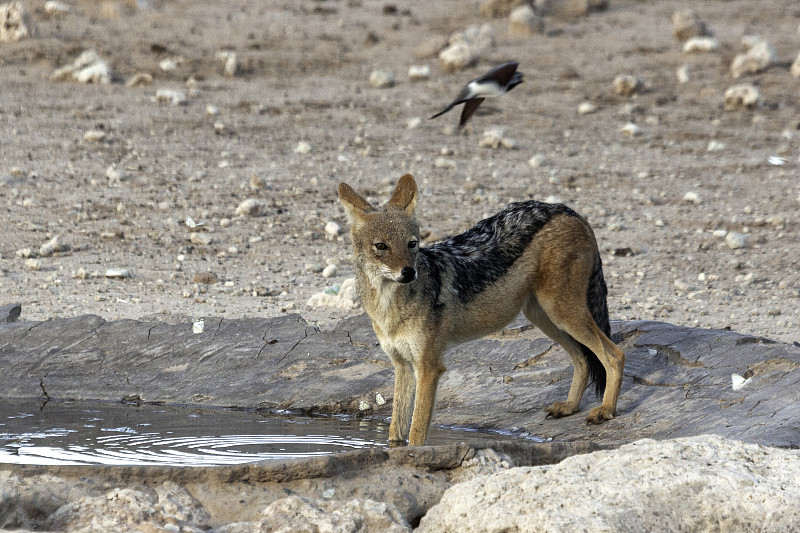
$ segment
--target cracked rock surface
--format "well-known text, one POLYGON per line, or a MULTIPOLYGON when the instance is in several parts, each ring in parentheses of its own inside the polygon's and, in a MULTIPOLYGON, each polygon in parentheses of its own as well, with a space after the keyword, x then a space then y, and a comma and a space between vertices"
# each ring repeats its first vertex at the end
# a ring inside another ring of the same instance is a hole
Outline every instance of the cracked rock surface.
MULTIPOLYGON (((195 334, 189 321, 174 324, 131 320, 109 321, 91 315, 43 322, 0 323, 0 391, 8 399, 37 398, 116 401, 290 409, 304 412, 391 415, 394 371, 379 346, 366 315, 348 318, 325 333, 309 325, 297 314, 268 319, 207 319, 204 331, 195 334), (379 394, 386 403, 375 401, 379 394)), ((581 415, 597 400, 587 391, 580 414, 559 420, 545 419, 543 408, 567 394, 573 371, 566 353, 551 341, 519 320, 497 335, 458 346, 446 354, 447 371, 441 379, 433 423, 514 431, 557 440, 589 440, 604 444, 618 444, 642 438, 667 438, 710 433, 767 445, 799 446, 800 392, 800 347, 728 331, 687 328, 659 322, 613 322, 614 335, 627 356, 617 418, 601 426, 586 426, 581 415)))

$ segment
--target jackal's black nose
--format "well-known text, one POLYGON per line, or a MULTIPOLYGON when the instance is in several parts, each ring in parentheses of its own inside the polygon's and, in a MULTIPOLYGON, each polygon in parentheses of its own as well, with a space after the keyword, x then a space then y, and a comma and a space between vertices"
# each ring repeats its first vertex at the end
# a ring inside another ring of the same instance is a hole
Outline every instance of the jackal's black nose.
POLYGON ((404 267, 401 271, 401 276, 398 281, 401 283, 410 283, 416 279, 417 274, 415 269, 411 267, 404 267))

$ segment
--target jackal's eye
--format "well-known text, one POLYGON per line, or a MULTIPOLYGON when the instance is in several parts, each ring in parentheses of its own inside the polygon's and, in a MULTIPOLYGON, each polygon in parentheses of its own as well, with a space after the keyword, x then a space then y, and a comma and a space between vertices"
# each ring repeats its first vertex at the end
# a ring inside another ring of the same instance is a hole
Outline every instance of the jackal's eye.
POLYGON ((414 249, 417 247, 417 242, 416 240, 412 240, 408 242, 408 248, 413 250, 414 249))
POLYGON ((377 250, 382 251, 388 250, 388 245, 382 242, 376 242, 378 243, 374 243, 374 246, 377 250))

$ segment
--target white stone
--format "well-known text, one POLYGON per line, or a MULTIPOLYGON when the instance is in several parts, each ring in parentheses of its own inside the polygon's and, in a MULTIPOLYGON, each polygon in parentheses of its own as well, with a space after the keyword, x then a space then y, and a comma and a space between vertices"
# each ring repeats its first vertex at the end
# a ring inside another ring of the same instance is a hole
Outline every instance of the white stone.
POLYGON ((178 69, 178 61, 173 58, 165 58, 159 62, 159 68, 164 72, 170 73, 178 69))
POLYGON ((440 501, 421 520, 417 533, 508 531, 545 532, 558 531, 628 532, 651 531, 724 531, 728 532, 765 531, 792 531, 800 521, 800 508, 795 504, 800 498, 800 452, 749 444, 710 435, 664 441, 642 440, 615 449, 570 457, 555 465, 507 469, 455 485, 446 491, 440 501))
POLYGON ((617 94, 625 96, 630 96, 641 90, 644 84, 642 80, 638 77, 633 75, 624 74, 616 76, 612 83, 614 91, 617 94))
POLYGON ((594 103, 585 101, 578 105, 578 114, 583 115, 590 114, 596 112, 598 108, 594 103))
POLYGON ((679 83, 684 84, 690 80, 689 69, 688 65, 681 65, 676 71, 676 76, 679 83))
POLYGON ((64 16, 70 13, 70 7, 66 4, 62 2, 55 0, 47 0, 44 5, 44 11, 50 16, 64 16))
POLYGON ((429 65, 413 65, 409 67, 408 76, 409 81, 422 81, 430 79, 431 70, 429 65))
POLYGON ((414 129, 420 126, 423 120, 419 117, 413 117, 409 119, 408 120, 406 125, 408 129, 414 129))
POLYGON ((250 198, 240 203, 236 209, 234 214, 243 216, 254 217, 263 216, 267 214, 268 208, 266 202, 260 199, 250 198))
POLYGON ((41 268, 41 264, 39 260, 32 258, 30 258, 25 261, 25 265, 28 270, 35 271, 39 271, 41 268))
POLYGON ((620 130, 623 135, 630 137, 635 137, 640 135, 641 131, 639 127, 634 123, 630 122, 624 125, 620 130))
POLYGON ((338 267, 334 264, 330 264, 325 267, 322 272, 322 276, 325 278, 330 278, 334 277, 338 275, 338 267))
POLYGON ((139 72, 130 77, 125 83, 126 87, 133 87, 148 86, 152 84, 153 78, 151 74, 142 72, 139 72))
POLYGON ((105 277, 111 279, 123 279, 132 277, 131 271, 129 269, 121 268, 108 268, 105 273, 105 277))
POLYGON ((673 34, 677 40, 683 42, 693 37, 710 36, 711 33, 707 26, 697 15, 694 11, 687 9, 674 12, 671 18, 673 26, 673 34))
POLYGON ((724 150, 726 147, 725 143, 722 142, 717 140, 711 140, 708 145, 707 147, 707 151, 710 152, 716 152, 724 150))
POLYGON ((52 239, 42 245, 39 249, 39 255, 42 257, 48 257, 55 253, 60 251, 61 247, 58 236, 54 236, 52 239))
POLYGON ((155 101, 159 103, 167 103, 176 106, 185 104, 187 101, 186 93, 180 90, 168 89, 157 89, 155 97, 155 101))
POLYGON ((337 223, 333 221, 326 222, 324 229, 327 240, 334 240, 339 237, 341 230, 341 226, 337 223))
POLYGON ((769 43, 759 39, 746 53, 737 55, 732 62, 730 67, 730 71, 733 78, 738 78, 744 75, 758 73, 770 67, 775 61, 775 53, 769 43))
POLYGON ((344 310, 352 310, 359 307, 359 303, 354 278, 347 278, 339 285, 334 285, 331 289, 312 295, 306 303, 307 306, 312 308, 327 307, 331 307, 344 310))
POLYGON ((98 142, 102 141, 105 137, 105 132, 98 130, 90 130, 85 132, 83 137, 85 142, 98 142))
POLYGON ((394 86, 394 77, 392 73, 388 71, 384 70, 373 70, 370 75, 369 82, 371 87, 380 89, 385 88, 389 88, 394 86))
POLYGON ((740 249, 746 247, 748 243, 748 236, 745 234, 734 232, 728 232, 725 237, 725 242, 729 248, 734 249, 740 249))
POLYGON ((15 42, 26 39, 30 36, 31 31, 28 26, 28 15, 22 3, 17 1, 12 1, 0 6, 0 43, 5 42, 15 42))
POLYGON ((791 65, 790 70, 792 76, 798 78, 796 77, 800 77, 800 51, 798 54, 791 65))
POLYGON ((760 91, 754 86, 750 84, 742 84, 730 87, 725 91, 724 98, 724 108, 727 110, 736 110, 746 108, 754 108, 760 103, 760 91))
POLYGON ((697 205, 701 203, 702 203, 701 196, 700 198, 699 194, 693 191, 687 191, 683 197, 683 200, 697 205))
POLYGON ((534 154, 528 161, 528 165, 533 168, 537 168, 543 165, 545 161, 545 156, 542 154, 534 154))
POLYGON ((527 36, 543 33, 545 28, 543 18, 536 14, 531 6, 527 4, 523 4, 512 11, 509 17, 508 31, 510 35, 527 36))
POLYGON ((311 149, 311 145, 306 141, 299 141, 294 150, 294 153, 301 154, 306 154, 310 153, 311 149))
POLYGON ((683 50, 684 53, 706 53, 716 51, 719 47, 719 43, 715 38, 707 36, 697 36, 689 39, 684 43, 683 50))

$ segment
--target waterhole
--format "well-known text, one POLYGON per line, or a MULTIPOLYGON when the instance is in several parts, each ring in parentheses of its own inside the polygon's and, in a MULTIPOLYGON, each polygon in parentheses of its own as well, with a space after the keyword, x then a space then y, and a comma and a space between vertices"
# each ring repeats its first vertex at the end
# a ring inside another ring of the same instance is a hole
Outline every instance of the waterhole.
MULTIPOLYGON (((0 401, 0 463, 48 465, 125 465, 220 466, 275 459, 302 458, 358 449, 387 446, 388 423, 380 420, 345 417, 312 417, 242 410, 197 408, 191 407, 69 402, 0 401)), ((433 427, 427 442, 431 445, 516 438, 508 435, 451 428, 433 427)))

